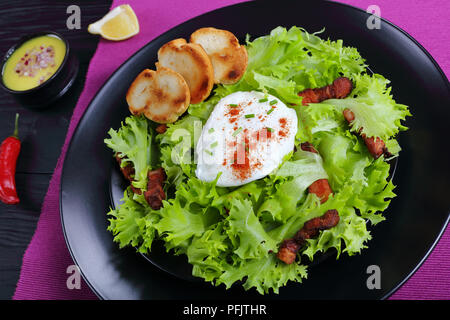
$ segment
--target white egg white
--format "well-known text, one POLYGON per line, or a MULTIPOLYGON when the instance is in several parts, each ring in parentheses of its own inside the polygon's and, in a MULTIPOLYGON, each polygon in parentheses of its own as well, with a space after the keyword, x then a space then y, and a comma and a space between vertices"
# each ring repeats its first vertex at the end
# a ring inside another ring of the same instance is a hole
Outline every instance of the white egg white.
POLYGON ((274 96, 255 91, 247 92, 242 91, 233 93, 223 98, 218 102, 202 130, 196 148, 197 165, 196 175, 200 180, 210 182, 218 178, 217 185, 226 187, 239 186, 264 177, 278 167, 286 154, 293 151, 298 120, 295 110, 286 106, 281 100, 274 96))

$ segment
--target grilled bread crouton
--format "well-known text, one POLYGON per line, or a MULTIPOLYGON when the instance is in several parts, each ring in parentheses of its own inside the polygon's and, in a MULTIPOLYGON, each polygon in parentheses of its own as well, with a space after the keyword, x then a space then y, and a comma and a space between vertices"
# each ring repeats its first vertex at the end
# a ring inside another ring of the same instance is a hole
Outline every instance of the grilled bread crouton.
POLYGON ((246 48, 240 45, 238 40, 233 33, 226 30, 223 30, 210 27, 197 29, 190 37, 190 43, 196 43, 202 46, 211 60, 214 71, 214 79, 215 83, 228 84, 233 84, 240 80, 243 75, 244 74, 248 64, 248 56, 246 48))
POLYGON ((157 71, 146 69, 139 74, 132 83, 126 95, 126 100, 129 106, 129 110, 134 115, 144 114, 149 119, 155 122, 163 124, 168 123, 172 123, 176 121, 180 115, 184 113, 188 107, 190 102, 190 93, 188 85, 182 76, 178 73, 168 68, 160 67, 157 71))
POLYGON ((189 87, 192 104, 200 103, 208 97, 214 85, 214 77, 213 68, 210 60, 204 49, 200 45, 192 43, 187 43, 185 39, 180 38, 171 41, 163 45, 158 51, 158 61, 156 65, 158 69, 162 67, 170 68, 182 75, 189 87))

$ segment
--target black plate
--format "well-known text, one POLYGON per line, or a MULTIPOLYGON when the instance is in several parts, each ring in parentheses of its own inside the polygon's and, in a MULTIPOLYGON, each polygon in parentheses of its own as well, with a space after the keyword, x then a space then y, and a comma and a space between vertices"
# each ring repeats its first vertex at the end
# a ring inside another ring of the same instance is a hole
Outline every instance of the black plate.
POLYGON ((73 136, 64 164, 61 183, 61 215, 64 233, 69 250, 87 283, 100 298, 109 299, 343 299, 383 299, 393 293, 421 264, 439 239, 449 220, 450 160, 447 138, 450 115, 450 88, 448 80, 431 56, 409 35, 385 20, 381 21, 381 29, 370 30, 366 28, 367 13, 347 5, 330 2, 317 2, 306 3, 277 1, 273 2, 248 2, 213 11, 183 23, 150 42, 127 61, 111 76, 92 101, 73 136), (290 283, 280 290, 279 295, 272 294, 261 296, 254 290, 245 291, 238 285, 228 290, 201 282, 183 280, 161 270, 130 248, 120 250, 108 230, 106 213, 113 204, 111 194, 120 189, 120 180, 113 180, 118 169, 111 160, 112 155, 103 142, 110 127, 118 128, 121 122, 129 113, 124 96, 132 80, 143 68, 154 68, 157 49, 166 42, 179 37, 187 38, 197 28, 211 26, 231 30, 242 41, 247 33, 254 37, 265 35, 279 25, 287 27, 295 25, 303 27, 312 32, 327 28, 321 36, 344 40, 345 45, 357 47, 374 72, 380 73, 392 81, 394 99, 400 103, 409 105, 414 116, 408 119, 409 130, 401 134, 400 143, 403 148, 394 177, 397 195, 385 213, 387 220, 372 228, 372 239, 360 255, 349 257, 343 254, 339 260, 329 258, 309 269, 309 277, 302 284, 290 283), (381 289, 368 290, 366 283, 368 277, 367 268, 371 265, 378 265, 381 271, 381 289))

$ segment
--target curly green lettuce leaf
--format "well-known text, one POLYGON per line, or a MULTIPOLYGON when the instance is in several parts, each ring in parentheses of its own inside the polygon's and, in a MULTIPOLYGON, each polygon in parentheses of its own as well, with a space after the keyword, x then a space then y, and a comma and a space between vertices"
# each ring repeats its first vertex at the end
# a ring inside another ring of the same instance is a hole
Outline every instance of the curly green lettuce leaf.
POLYGON ((178 247, 181 249, 185 249, 189 244, 189 240, 194 236, 200 236, 205 232, 206 228, 205 217, 200 213, 192 213, 189 208, 181 204, 178 199, 171 199, 168 201, 163 201, 163 207, 158 211, 161 218, 155 227, 162 236, 166 244, 166 248, 169 250, 178 247))
POLYGON ((341 112, 331 105, 323 103, 315 104, 308 104, 310 105, 295 108, 299 120, 298 125, 298 130, 296 136, 296 140, 299 142, 303 142, 308 141, 315 144, 317 134, 321 132, 333 132, 338 128, 347 127, 347 124, 341 112))
POLYGON ((197 141, 200 136, 201 132, 202 121, 199 117, 188 115, 181 117, 178 121, 170 124, 167 124, 167 128, 165 132, 157 136, 161 145, 169 145, 174 146, 184 141, 186 146, 193 148, 196 144, 197 141))
POLYGON ((224 220, 229 223, 227 232, 232 242, 237 249, 233 251, 242 259, 257 258, 267 256, 269 252, 276 250, 277 242, 269 236, 256 216, 253 210, 252 202, 248 200, 233 200, 228 217, 224 220))
POLYGON ((267 293, 271 290, 276 293, 279 293, 279 288, 285 285, 289 281, 301 282, 303 278, 307 277, 306 266, 297 264, 288 265, 277 259, 274 253, 268 253, 256 258, 242 259, 233 250, 235 248, 230 240, 225 225, 226 221, 215 224, 200 237, 194 237, 190 245, 187 250, 187 254, 189 261, 193 266, 193 275, 204 279, 211 282, 217 286, 223 284, 228 288, 237 282, 243 282, 244 289, 247 290, 254 288, 261 294, 267 293))
POLYGON ((118 243, 120 248, 128 246, 136 247, 139 252, 146 253, 151 250, 151 246, 156 236, 156 232, 154 225, 159 219, 158 215, 154 214, 148 206, 144 206, 133 200, 133 193, 130 188, 126 188, 123 199, 121 200, 122 204, 117 209, 111 209, 108 215, 112 217, 108 219, 109 223, 108 230, 113 233, 114 241, 118 243))
POLYGON ((355 48, 344 46, 341 40, 333 41, 320 39, 317 35, 309 33, 299 27, 293 27, 288 30, 282 27, 278 27, 271 31, 270 35, 259 37, 251 41, 247 37, 247 48, 249 59, 247 70, 243 77, 237 84, 220 87, 216 92, 222 96, 237 91, 259 90, 268 92, 280 98, 283 102, 300 105, 302 100, 297 93, 307 88, 313 88, 331 84, 333 80, 342 75, 351 77, 364 71, 366 67, 363 59, 355 48))
POLYGON ((386 159, 387 161, 397 157, 402 149, 399 144, 397 140, 394 138, 388 139, 390 140, 385 141, 385 146, 391 155, 390 157, 386 157, 386 159))
MULTIPOLYGON (((197 207, 206 208, 210 207, 213 201, 218 197, 218 193, 216 189, 216 184, 218 179, 220 175, 213 181, 211 182, 206 182, 202 181, 195 177, 191 177, 187 182, 182 184, 177 188, 176 197, 182 199, 182 201, 188 204, 196 203, 197 207)), ((194 208, 190 208, 195 211, 194 208)))
POLYGON ((343 190, 329 197, 328 201, 320 205, 320 203, 315 195, 309 194, 306 200, 298 209, 298 214, 289 218, 286 223, 270 231, 270 236, 279 241, 287 238, 291 238, 297 231, 301 229, 306 221, 321 216, 328 210, 338 210, 340 221, 335 227, 320 232, 317 238, 313 239, 308 239, 302 250, 302 254, 306 255, 312 261, 316 253, 321 252, 325 252, 333 247, 337 251, 337 259, 342 251, 350 255, 358 253, 364 248, 366 248, 366 242, 371 238, 370 233, 367 229, 365 219, 358 215, 354 208, 348 205, 349 200, 354 196, 354 191, 351 186, 347 186, 343 190))
POLYGON ((366 243, 371 239, 370 231, 367 228, 367 221, 369 221, 374 225, 386 219, 381 213, 388 207, 391 198, 396 196, 393 192, 394 186, 392 182, 389 178, 389 172, 390 166, 380 158, 363 169, 363 180, 349 178, 343 187, 330 199, 321 207, 320 213, 329 208, 334 208, 338 210, 340 218, 338 225, 328 230, 322 231, 316 239, 309 239, 303 254, 307 255, 312 260, 314 255, 318 252, 324 252, 332 248, 336 249, 338 258, 341 252, 345 252, 350 256, 361 252, 361 250, 367 247, 366 243), (340 202, 340 206, 336 201, 340 202))
POLYGON ((291 238, 297 231, 301 229, 306 221, 323 215, 327 210, 337 210, 339 213, 346 205, 349 194, 345 194, 337 193, 330 196, 326 202, 322 204, 319 199, 315 194, 308 194, 304 202, 298 206, 296 214, 288 218, 286 222, 273 229, 268 232, 270 236, 279 242, 283 241, 284 239, 291 238))
POLYGON ((201 236, 207 229, 211 225, 218 222, 220 217, 219 211, 209 205, 216 195, 214 188, 217 180, 210 182, 203 182, 193 177, 185 183, 180 184, 175 194, 175 198, 163 202, 163 206, 158 212, 160 219, 155 227, 159 234, 163 236, 168 250, 175 248, 177 252, 185 252, 193 236, 201 236))
POLYGON ((243 284, 244 289, 247 290, 254 288, 261 294, 267 294, 271 290, 278 295, 279 288, 284 286, 290 281, 301 283, 303 279, 307 277, 307 267, 296 263, 290 264, 286 264, 278 259, 273 253, 264 257, 257 259, 241 260, 235 265, 224 263, 223 267, 225 271, 216 279, 216 285, 224 284, 228 290, 233 283, 246 280, 243 284))
POLYGON ((274 181, 274 187, 276 191, 269 195, 264 202, 259 208, 258 213, 269 212, 274 220, 285 221, 291 216, 296 214, 299 201, 303 200, 307 189, 314 181, 321 179, 327 179, 328 175, 323 166, 322 159, 320 155, 310 152, 304 151, 299 148, 293 155, 290 160, 286 161, 273 173, 272 178, 274 181))
POLYGON ((188 109, 188 114, 199 119, 205 124, 209 117, 215 106, 218 102, 223 96, 217 93, 217 89, 221 87, 217 87, 217 88, 213 90, 214 92, 211 98, 205 100, 200 103, 196 104, 191 104, 188 109))
POLYGON ((330 99, 323 102, 332 105, 342 112, 346 108, 350 109, 354 114, 356 118, 352 121, 350 130, 353 132, 360 132, 364 134, 368 137, 379 137, 385 141, 394 136, 400 131, 409 129, 401 123, 406 117, 411 115, 406 105, 396 103, 391 94, 391 87, 387 87, 390 81, 378 74, 371 75, 363 74, 354 77, 355 88, 352 92, 350 97, 343 99, 330 99))
POLYGON ((333 190, 343 190, 346 185, 352 185, 353 200, 347 204, 356 208, 360 211, 361 216, 368 219, 375 224, 385 219, 379 214, 388 207, 390 199, 396 196, 393 192, 394 186, 390 178, 390 173, 391 165, 385 161, 382 157, 375 160, 368 154, 362 141, 355 136, 344 132, 340 133, 336 132, 333 134, 321 134, 321 138, 319 143, 318 148, 324 160, 324 167, 329 173, 329 181, 333 190))
MULTIPOLYGON (((345 252, 350 256, 361 252, 361 250, 367 247, 366 243, 371 239, 370 231, 367 228, 365 219, 358 214, 357 210, 348 204, 351 199, 356 195, 352 185, 347 185, 327 200, 329 201, 316 207, 310 205, 304 209, 308 214, 308 218, 313 217, 321 216, 327 211, 333 209, 337 210, 340 218, 339 222, 335 227, 321 231, 317 237, 312 239, 308 239, 306 244, 301 253, 305 255, 312 261, 315 255, 319 252, 325 252, 334 247, 338 259, 342 251, 345 252)), ((296 221, 297 227, 302 223, 300 227, 303 226, 304 221, 296 221)), ((294 232, 291 228, 290 233, 294 232)))
POLYGON ((311 261, 316 253, 321 252, 325 252, 332 248, 336 249, 338 259, 342 251, 345 252, 350 256, 361 252, 362 249, 367 248, 366 242, 371 239, 370 231, 367 230, 366 221, 361 217, 356 214, 354 209, 350 207, 345 207, 339 211, 340 219, 338 225, 330 229, 321 231, 317 238, 307 240, 306 249, 301 253, 308 256, 311 261))
POLYGON ((218 197, 215 198, 211 204, 213 206, 217 208, 223 213, 225 209, 229 210, 232 205, 232 200, 250 200, 254 208, 257 208, 263 199, 263 195, 265 187, 265 180, 257 180, 235 188, 215 188, 218 192, 218 197))
POLYGON ((213 281, 219 277, 224 272, 223 263, 230 251, 230 242, 225 230, 223 220, 213 225, 200 236, 195 236, 192 241, 186 252, 190 264, 192 264, 193 268, 192 272, 193 276, 201 277, 207 281, 213 281))
POLYGON ((366 183, 363 185, 361 190, 349 201, 348 205, 357 208, 361 217, 369 220, 374 225, 386 219, 381 213, 386 210, 390 203, 391 199, 397 195, 393 191, 395 187, 390 177, 390 165, 380 158, 379 158, 370 166, 365 169, 366 183))
POLYGON ((348 131, 338 131, 331 133, 327 133, 323 132, 315 139, 317 148, 323 159, 323 164, 325 169, 329 175, 329 182, 332 190, 340 190, 349 180, 364 185, 367 183, 364 173, 364 169, 370 165, 372 161, 371 157, 363 143, 357 136, 348 133, 348 131))
MULTIPOLYGON (((385 219, 381 213, 388 207, 391 198, 396 197, 392 191, 394 186, 389 179, 389 165, 380 158, 370 165, 357 160, 353 166, 361 168, 359 173, 354 172, 349 174, 345 182, 325 203, 321 204, 315 195, 309 194, 304 202, 297 209, 297 213, 288 218, 286 222, 270 231, 269 236, 278 241, 292 237, 303 225, 306 221, 322 215, 328 210, 334 209, 338 211, 340 218, 338 225, 328 230, 321 231, 317 238, 308 240, 302 252, 312 260, 315 254, 319 252, 325 252, 333 247, 336 251, 338 258, 342 251, 352 256, 368 246, 366 244, 371 238, 370 232, 367 228, 366 220, 376 224, 385 219)), ((351 159, 344 166, 351 167, 351 159)))
POLYGON ((161 165, 165 171, 170 185, 177 187, 180 183, 184 181, 189 177, 194 176, 195 168, 195 155, 194 151, 197 141, 200 136, 202 127, 202 120, 196 116, 187 115, 178 120, 177 122, 167 125, 167 129, 164 133, 157 136, 157 140, 160 144, 161 156, 161 165))
POLYGON ((105 144, 117 154, 122 159, 121 166, 123 167, 131 163, 135 171, 133 185, 135 188, 146 189, 148 171, 151 170, 152 166, 156 161, 155 157, 155 153, 152 147, 152 142, 154 134, 152 129, 149 125, 148 120, 143 116, 130 116, 125 119, 125 121, 118 130, 110 129, 108 132, 110 138, 104 139, 105 144))
POLYGON ((160 150, 161 156, 160 158, 161 162, 161 166, 164 170, 166 174, 167 178, 168 185, 176 187, 180 185, 186 178, 185 172, 191 173, 190 172, 191 169, 189 165, 184 165, 184 163, 179 163, 177 159, 180 159, 175 155, 173 155, 173 150, 171 146, 162 146, 160 150))

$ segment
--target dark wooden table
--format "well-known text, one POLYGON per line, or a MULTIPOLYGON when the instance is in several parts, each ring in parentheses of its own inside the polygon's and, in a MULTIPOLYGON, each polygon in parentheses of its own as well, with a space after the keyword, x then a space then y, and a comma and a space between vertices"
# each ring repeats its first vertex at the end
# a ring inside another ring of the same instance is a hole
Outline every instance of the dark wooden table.
POLYGON ((80 71, 76 81, 68 93, 45 110, 35 111, 24 108, 9 95, 1 90, 0 95, 0 142, 13 132, 15 114, 20 113, 19 136, 22 143, 22 149, 17 163, 16 182, 21 203, 17 205, 6 205, 0 202, 0 299, 11 299, 19 278, 23 255, 35 231, 46 191, 62 147, 74 107, 83 88, 88 65, 98 43, 98 37, 86 32, 88 24, 97 20, 107 13, 111 5, 111 0, 94 1, 26 0, 0 1, 0 53, 2 57, 6 52, 22 35, 44 30, 56 31, 65 37, 80 61, 80 71), (66 23, 69 15, 66 8, 71 5, 78 5, 81 10, 81 29, 68 30, 66 23))

